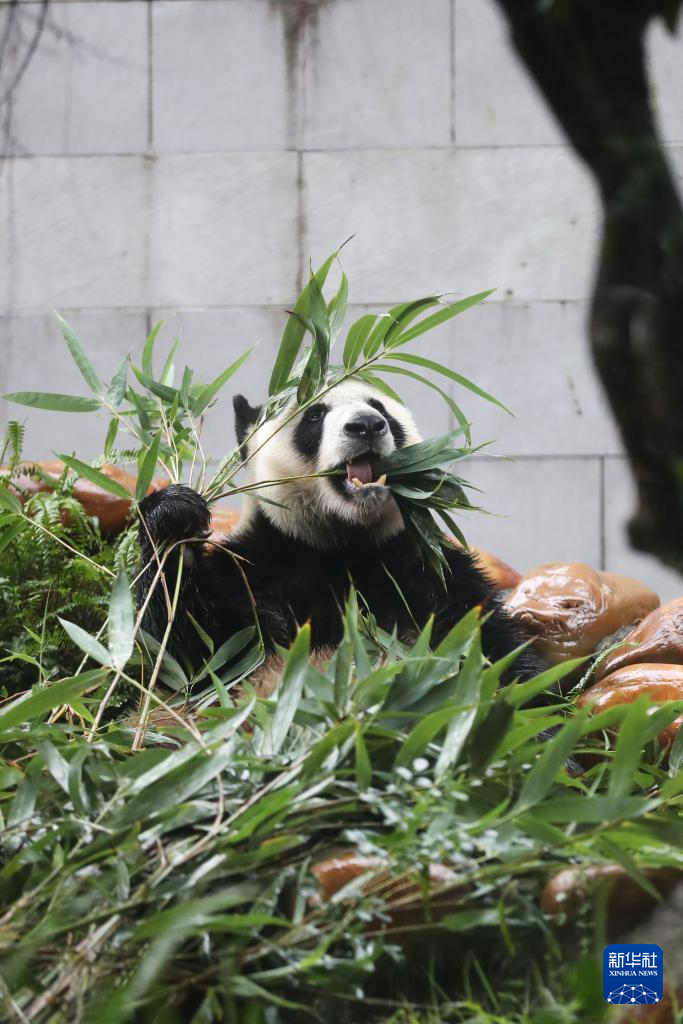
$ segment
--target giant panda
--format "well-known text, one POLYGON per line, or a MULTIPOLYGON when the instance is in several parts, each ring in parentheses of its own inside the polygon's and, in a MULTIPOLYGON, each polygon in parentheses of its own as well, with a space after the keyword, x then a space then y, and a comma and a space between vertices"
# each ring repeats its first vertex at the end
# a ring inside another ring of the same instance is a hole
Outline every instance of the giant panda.
MULTIPOLYGON (((187 486, 175 485, 153 493, 142 501, 140 534, 144 563, 140 599, 147 604, 142 625, 159 640, 167 628, 169 599, 175 585, 178 554, 169 557, 167 583, 148 594, 158 563, 155 553, 171 542, 193 538, 195 543, 184 545, 179 601, 170 636, 170 651, 197 666, 207 654, 195 622, 219 645, 237 631, 254 624, 255 611, 267 651, 290 644, 302 623, 310 622, 312 651, 332 651, 343 637, 342 611, 352 583, 381 628, 409 642, 433 614, 433 643, 437 643, 466 612, 478 604, 488 614, 482 630, 483 653, 493 662, 529 639, 502 607, 492 585, 467 551, 443 540, 448 569, 445 587, 430 565, 422 560, 404 526, 401 513, 384 477, 375 478, 372 461, 422 440, 408 409, 367 383, 353 380, 338 384, 315 404, 298 412, 295 402, 258 426, 260 411, 239 395, 234 400, 236 435, 244 453, 251 482, 285 481, 248 494, 238 528, 220 543, 196 543, 210 534, 210 510, 204 498, 187 486), (309 475, 337 468, 345 469, 344 474, 324 477, 309 475)), ((544 668, 537 655, 528 647, 515 662, 513 675, 527 679, 544 668)))

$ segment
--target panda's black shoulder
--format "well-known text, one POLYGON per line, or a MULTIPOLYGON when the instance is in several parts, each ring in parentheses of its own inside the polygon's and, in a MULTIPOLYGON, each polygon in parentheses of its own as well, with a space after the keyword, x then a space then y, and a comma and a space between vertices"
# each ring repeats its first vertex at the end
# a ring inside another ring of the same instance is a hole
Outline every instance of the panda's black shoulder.
POLYGON ((326 557, 319 551, 284 533, 271 523, 262 510, 258 509, 236 533, 225 538, 224 545, 233 554, 244 560, 244 567, 248 575, 255 574, 266 577, 286 573, 291 584, 295 586, 297 572, 304 573, 313 568, 320 568, 326 557))
MULTIPOLYGON (((464 595, 471 591, 474 604, 479 601, 483 593, 495 593, 495 585, 482 568, 470 550, 455 544, 444 538, 442 551, 446 564, 444 568, 446 575, 456 582, 460 592, 464 595)), ((380 555, 396 566, 401 566, 407 574, 411 572, 417 576, 429 575, 436 577, 436 573, 427 564, 407 531, 403 531, 379 547, 380 555)))
POLYGON ((484 588, 492 593, 496 592, 496 587, 493 581, 481 565, 471 550, 453 544, 449 542, 442 547, 450 572, 458 578, 462 584, 466 585, 469 580, 479 593, 484 588))

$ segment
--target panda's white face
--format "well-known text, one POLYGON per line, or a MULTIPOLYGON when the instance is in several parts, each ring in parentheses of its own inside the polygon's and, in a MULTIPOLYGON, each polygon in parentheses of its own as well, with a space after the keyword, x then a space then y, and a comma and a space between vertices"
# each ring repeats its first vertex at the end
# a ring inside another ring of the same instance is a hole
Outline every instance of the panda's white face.
POLYGON ((421 439, 411 415, 405 407, 364 382, 350 381, 336 386, 317 403, 298 414, 294 404, 257 430, 247 443, 250 482, 287 481, 273 486, 265 486, 257 496, 249 498, 243 519, 246 525, 256 506, 283 532, 318 546, 335 546, 335 525, 343 524, 370 529, 379 542, 400 531, 403 525, 398 508, 385 481, 373 468, 373 463, 400 447, 416 443, 421 439), (338 475, 312 478, 308 475, 337 469, 338 475))

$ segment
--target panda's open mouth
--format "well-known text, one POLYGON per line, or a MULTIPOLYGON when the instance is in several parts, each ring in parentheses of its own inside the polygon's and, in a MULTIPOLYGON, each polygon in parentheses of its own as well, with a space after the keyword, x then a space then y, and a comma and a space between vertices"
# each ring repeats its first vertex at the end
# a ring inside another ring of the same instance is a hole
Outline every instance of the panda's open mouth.
POLYGON ((386 480, 386 474, 382 474, 375 479, 372 465, 369 453, 354 457, 352 461, 346 462, 340 465, 340 475, 333 479, 343 493, 349 497, 361 497, 373 492, 387 491, 386 480), (341 476, 342 470, 345 470, 346 476, 341 476))
POLYGON ((356 488, 360 488, 371 485, 385 486, 387 477, 384 473, 375 480, 373 478, 373 471, 371 463, 368 459, 357 459, 352 462, 346 463, 347 478, 347 482, 351 482, 356 488))

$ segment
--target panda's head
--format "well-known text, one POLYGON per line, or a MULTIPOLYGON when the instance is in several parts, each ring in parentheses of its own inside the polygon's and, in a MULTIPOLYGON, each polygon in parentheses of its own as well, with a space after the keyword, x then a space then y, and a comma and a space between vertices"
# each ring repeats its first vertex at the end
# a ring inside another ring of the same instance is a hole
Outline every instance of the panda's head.
POLYGON ((348 381, 338 385, 322 396, 319 402, 299 412, 294 402, 254 431, 260 410, 251 406, 242 395, 234 399, 237 438, 246 454, 250 483, 263 483, 276 480, 288 481, 272 486, 266 486, 248 499, 243 520, 246 526, 257 507, 283 532, 318 546, 333 547, 341 527, 370 531, 379 542, 400 531, 403 525, 399 510, 389 489, 373 467, 380 458, 403 446, 418 443, 421 439, 411 415, 404 406, 363 381, 348 381), (339 469, 339 475, 311 478, 310 474, 339 469))

